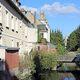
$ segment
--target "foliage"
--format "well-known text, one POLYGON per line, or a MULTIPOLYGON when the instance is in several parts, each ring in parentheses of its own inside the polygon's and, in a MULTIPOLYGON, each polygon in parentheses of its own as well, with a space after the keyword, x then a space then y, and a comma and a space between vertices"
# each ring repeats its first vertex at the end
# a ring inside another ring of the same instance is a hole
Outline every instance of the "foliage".
MULTIPOLYGON (((35 54, 33 56, 34 62, 35 60, 36 70, 50 69, 53 69, 57 63, 56 60, 56 54, 46 52, 46 53, 43 51, 34 51, 36 52, 32 54, 35 54)), ((39 72, 39 71, 38 70, 38 72, 39 72)))
POLYGON ((77 52, 80 53, 80 48, 79 49, 78 47, 77 52))
POLYGON ((80 25, 77 29, 72 32, 68 38, 67 43, 67 49, 72 51, 76 51, 80 46, 80 25))
POLYGON ((25 74, 20 72, 16 75, 18 79, 19 80, 31 80, 31 75, 30 75, 26 73, 25 74))
POLYGON ((76 32, 77 41, 77 45, 79 49, 80 47, 80 26, 76 29, 75 34, 76 32))
POLYGON ((74 49, 77 44, 77 38, 75 32, 73 32, 68 39, 67 47, 69 50, 74 49))
POLYGON ((43 54, 45 55, 41 55, 41 62, 40 60, 42 67, 42 69, 49 69, 50 70, 54 68, 57 63, 55 57, 55 55, 51 54, 43 54))
POLYGON ((53 44, 55 44, 55 32, 53 31, 51 32, 50 33, 50 42, 53 44))
POLYGON ((44 38, 42 38, 41 41, 42 44, 46 45, 47 44, 47 40, 44 38))
POLYGON ((60 44, 58 44, 57 47, 57 52, 62 55, 66 53, 67 53, 67 51, 64 46, 63 46, 60 44))
POLYGON ((26 53, 22 53, 24 54, 20 56, 20 61, 19 70, 19 74, 18 72, 17 76, 19 79, 20 80, 30 80, 26 78, 30 78, 30 75, 34 73, 35 73, 35 66, 31 58, 31 56, 26 53))
POLYGON ((33 71, 35 66, 30 56, 31 55, 26 54, 28 53, 23 53, 23 56, 20 57, 20 68, 19 66, 20 72, 22 70, 23 71, 25 69, 31 69, 29 70, 33 71))
POLYGON ((58 45, 59 44, 64 45, 63 36, 61 32, 59 31, 61 30, 55 30, 57 31, 52 31, 50 35, 50 42, 53 44, 58 45))

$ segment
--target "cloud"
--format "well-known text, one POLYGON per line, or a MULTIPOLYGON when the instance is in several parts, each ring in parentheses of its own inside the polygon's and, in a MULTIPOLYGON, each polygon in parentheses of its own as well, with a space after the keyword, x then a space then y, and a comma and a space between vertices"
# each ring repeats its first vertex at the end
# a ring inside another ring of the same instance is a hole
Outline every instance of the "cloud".
POLYGON ((56 2, 51 5, 49 4, 46 4, 40 9, 46 13, 51 14, 56 13, 61 14, 65 14, 76 13, 80 13, 80 9, 79 9, 73 4, 67 4, 65 5, 60 3, 60 2, 56 2))
POLYGON ((50 5, 51 4, 46 4, 39 8, 30 7, 26 6, 20 6, 26 10, 33 12, 31 13, 37 12, 35 13, 39 14, 40 10, 44 11, 44 13, 50 16, 52 15, 59 14, 72 14, 70 13, 76 14, 80 14, 80 8, 78 8, 74 5, 76 4, 62 4, 59 2, 54 2, 54 3, 50 5))
POLYGON ((29 7, 25 6, 21 6, 21 8, 23 8, 28 11, 29 11, 33 12, 31 13, 38 12, 37 8, 29 7))

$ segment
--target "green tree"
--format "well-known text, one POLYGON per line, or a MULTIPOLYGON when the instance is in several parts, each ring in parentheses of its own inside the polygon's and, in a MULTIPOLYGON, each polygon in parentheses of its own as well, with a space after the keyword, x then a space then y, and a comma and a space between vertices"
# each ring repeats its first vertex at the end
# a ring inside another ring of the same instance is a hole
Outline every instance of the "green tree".
POLYGON ((41 61, 40 61, 42 66, 42 69, 49 69, 49 70, 52 70, 55 66, 58 63, 56 62, 56 58, 55 58, 56 56, 54 54, 44 54, 44 55, 43 54, 41 55, 41 61), (55 57, 54 57, 55 56, 55 57))
POLYGON ((75 32, 77 37, 77 45, 79 49, 80 47, 80 25, 76 30, 75 32))
POLYGON ((77 29, 72 32, 68 38, 67 43, 67 49, 72 51, 76 51, 79 47, 80 49, 80 25, 77 29))
POLYGON ((67 44, 67 49, 70 50, 74 50, 76 45, 77 45, 77 37, 75 31, 71 33, 68 39, 67 44))
POLYGON ((67 53, 67 51, 64 46, 63 46, 60 44, 58 44, 57 47, 58 54, 62 55, 66 53, 67 53))
POLYGON ((48 52, 45 53, 44 51, 35 51, 32 56, 33 56, 33 60, 35 65, 36 65, 36 69, 35 67, 36 72, 38 72, 39 74, 40 71, 48 69, 49 70, 53 69, 57 63, 56 60, 56 58, 57 54, 55 54, 48 52))
POLYGON ((57 46, 59 44, 64 45, 62 32, 59 31, 61 30, 57 30, 55 35, 56 41, 55 39, 57 46))
POLYGON ((50 36, 50 40, 52 44, 58 45, 59 44, 64 45, 63 38, 63 36, 61 32, 59 31, 61 30, 55 30, 57 31, 52 31, 50 36))

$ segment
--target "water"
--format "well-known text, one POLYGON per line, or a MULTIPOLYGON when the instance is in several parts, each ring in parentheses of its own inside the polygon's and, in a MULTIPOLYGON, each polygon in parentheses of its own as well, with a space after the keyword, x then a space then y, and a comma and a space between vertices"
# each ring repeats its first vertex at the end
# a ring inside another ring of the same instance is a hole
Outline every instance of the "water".
POLYGON ((79 73, 77 72, 63 72, 51 71, 46 71, 38 75, 37 76, 34 80, 80 80, 80 71, 79 73), (76 74, 76 75, 75 76, 75 74, 76 74))

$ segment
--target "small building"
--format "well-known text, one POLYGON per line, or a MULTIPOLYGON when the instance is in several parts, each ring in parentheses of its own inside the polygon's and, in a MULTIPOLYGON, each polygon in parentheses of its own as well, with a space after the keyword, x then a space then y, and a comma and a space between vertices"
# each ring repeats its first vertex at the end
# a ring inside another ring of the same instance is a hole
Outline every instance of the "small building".
POLYGON ((43 36, 43 38, 44 38, 48 41, 46 42, 50 42, 50 27, 46 18, 45 17, 44 12, 41 11, 40 14, 40 18, 38 18, 40 19, 36 18, 36 12, 32 13, 30 12, 32 11, 22 10, 25 15, 26 13, 26 17, 30 20, 29 21, 36 26, 36 28, 40 30, 40 34, 44 35, 43 36), (26 11, 26 12, 25 13, 25 11, 26 11))
POLYGON ((48 23, 47 19, 45 19, 44 11, 43 13, 41 10, 40 15, 40 19, 39 19, 35 22, 37 22, 37 26, 39 30, 40 28, 40 33, 42 33, 43 37, 44 38, 48 41, 46 42, 50 42, 50 27, 48 23))

